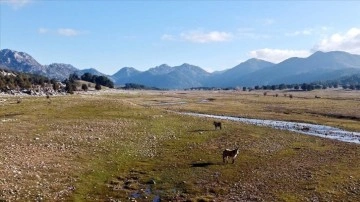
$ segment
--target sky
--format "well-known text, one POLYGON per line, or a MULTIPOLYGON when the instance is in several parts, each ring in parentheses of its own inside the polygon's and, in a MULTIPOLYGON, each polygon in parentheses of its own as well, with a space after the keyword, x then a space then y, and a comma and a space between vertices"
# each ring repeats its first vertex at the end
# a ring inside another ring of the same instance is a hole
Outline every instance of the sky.
POLYGON ((106 74, 112 75, 124 67, 132 67, 141 71, 164 64, 176 66, 186 63, 198 66, 209 72, 229 69, 251 58, 257 58, 276 63, 292 57, 307 57, 317 51, 344 51, 355 54, 360 54, 360 1, 338 1, 332 0, 312 1, 308 0, 288 1, 234 0, 230 1, 200 0, 139 0, 133 1, 113 0, 0 0, 0 49, 9 49, 28 53, 41 64, 61 63, 70 64, 79 69, 94 68, 106 74))

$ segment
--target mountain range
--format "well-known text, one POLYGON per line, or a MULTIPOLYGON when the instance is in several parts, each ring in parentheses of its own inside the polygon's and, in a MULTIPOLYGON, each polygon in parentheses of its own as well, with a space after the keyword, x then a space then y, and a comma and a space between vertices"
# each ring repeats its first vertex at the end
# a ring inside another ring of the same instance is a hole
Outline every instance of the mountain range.
POLYGON ((109 77, 117 86, 123 85, 126 83, 135 83, 153 87, 169 89, 181 89, 195 87, 227 87, 265 85, 307 83, 317 81, 331 80, 360 73, 360 55, 351 54, 346 52, 339 51, 323 52, 318 51, 306 58, 301 58, 293 57, 276 64, 262 60, 253 58, 241 63, 236 66, 223 71, 210 73, 197 66, 185 63, 181 65, 172 67, 164 64, 151 68, 145 71, 140 71, 131 67, 123 67, 119 71, 112 75, 106 75, 93 68, 85 69, 81 70, 69 64, 55 63, 48 65, 40 65, 33 57, 26 53, 5 49, 0 50, 0 51, 0 68, 3 68, 15 71, 42 75, 60 80, 64 80, 71 74, 75 73, 81 75, 85 73, 89 73, 100 76, 100 75, 109 77))

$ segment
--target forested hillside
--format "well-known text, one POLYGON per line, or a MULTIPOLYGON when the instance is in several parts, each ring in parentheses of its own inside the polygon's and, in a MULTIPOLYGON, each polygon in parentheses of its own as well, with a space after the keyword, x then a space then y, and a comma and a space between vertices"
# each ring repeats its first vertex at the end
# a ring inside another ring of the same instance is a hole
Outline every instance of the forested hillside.
POLYGON ((39 85, 43 87, 44 87, 45 84, 52 84, 54 89, 58 89, 57 82, 55 79, 50 79, 44 76, 33 74, 21 73, 13 71, 2 69, 0 69, 0 91, 4 91, 16 89, 20 90, 23 89, 27 89, 31 88, 35 85, 39 85))

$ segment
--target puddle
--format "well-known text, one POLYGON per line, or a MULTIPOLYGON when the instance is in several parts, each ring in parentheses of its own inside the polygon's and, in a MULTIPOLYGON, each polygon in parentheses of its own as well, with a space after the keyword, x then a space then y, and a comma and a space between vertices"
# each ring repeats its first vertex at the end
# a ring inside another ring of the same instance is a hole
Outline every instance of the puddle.
POLYGON ((159 202, 161 201, 160 196, 156 195, 154 195, 153 191, 152 191, 150 186, 148 186, 145 190, 139 191, 136 192, 131 194, 131 198, 136 199, 147 199, 149 201, 155 202, 159 202))
POLYGON ((316 136, 324 138, 333 139, 345 142, 360 144, 360 132, 352 132, 329 126, 313 124, 293 122, 272 120, 252 119, 227 116, 212 115, 206 114, 195 113, 187 112, 183 112, 179 114, 201 117, 214 118, 218 119, 236 121, 259 126, 264 126, 271 127, 276 129, 285 130, 291 131, 303 134, 316 136))
POLYGON ((155 196, 152 202, 160 202, 161 201, 160 196, 155 196))

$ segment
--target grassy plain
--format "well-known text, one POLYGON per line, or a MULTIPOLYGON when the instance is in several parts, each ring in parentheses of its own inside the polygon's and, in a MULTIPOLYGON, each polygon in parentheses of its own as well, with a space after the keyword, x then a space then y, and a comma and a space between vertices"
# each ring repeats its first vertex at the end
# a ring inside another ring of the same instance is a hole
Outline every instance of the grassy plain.
POLYGON ((224 126, 223 130, 215 130, 212 124, 213 119, 184 116, 173 111, 195 112, 257 118, 295 121, 330 125, 353 131, 360 131, 360 93, 355 91, 322 90, 324 91, 298 92, 270 91, 265 97, 262 92, 222 91, 124 91, 106 93, 91 93, 47 98, 43 97, 23 97, 18 104, 18 97, 0 97, 0 201, 153 201, 159 199, 163 201, 357 201, 360 197, 360 145, 347 143, 289 132, 228 121, 222 121, 224 126), (241 149, 235 164, 223 164, 221 154, 225 148, 233 148, 237 146, 241 149))

